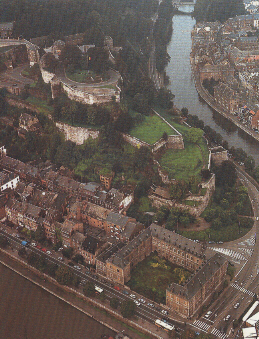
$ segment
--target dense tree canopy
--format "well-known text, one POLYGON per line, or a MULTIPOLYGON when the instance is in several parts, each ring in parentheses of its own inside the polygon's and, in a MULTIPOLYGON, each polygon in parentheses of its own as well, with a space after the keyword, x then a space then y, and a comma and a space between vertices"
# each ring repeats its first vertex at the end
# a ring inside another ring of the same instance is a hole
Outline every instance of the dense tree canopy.
POLYGON ((205 21, 211 22, 216 21, 225 22, 229 18, 237 16, 235 15, 240 15, 245 14, 245 8, 242 0, 230 0, 232 1, 224 0, 197 0, 194 9, 194 16, 198 22, 205 21))

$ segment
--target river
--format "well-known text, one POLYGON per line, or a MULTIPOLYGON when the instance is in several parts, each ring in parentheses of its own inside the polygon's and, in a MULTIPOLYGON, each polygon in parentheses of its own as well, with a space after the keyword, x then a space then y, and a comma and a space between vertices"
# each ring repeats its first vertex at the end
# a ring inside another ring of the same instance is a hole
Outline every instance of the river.
MULTIPOLYGON (((177 15, 173 17, 173 32, 171 41, 168 46, 168 53, 171 58, 170 62, 166 70, 167 74, 170 78, 170 83, 168 87, 175 96, 174 103, 178 108, 187 107, 190 114, 196 115, 204 121, 205 125, 208 125, 222 135, 223 139, 228 141, 230 147, 233 146, 237 148, 240 147, 244 149, 247 153, 249 155, 253 156, 258 166, 259 164, 259 143, 245 133, 219 114, 211 109, 199 96, 196 90, 192 74, 190 62, 190 55, 192 42, 191 39, 191 31, 196 22, 191 16, 185 15, 177 15)), ((183 6, 178 9, 186 12, 194 10, 192 6, 183 6)))
POLYGON ((7 339, 100 339, 103 334, 114 336, 114 332, 89 317, 60 299, 47 292, 11 270, 0 264, 0 323, 0 338, 7 339))

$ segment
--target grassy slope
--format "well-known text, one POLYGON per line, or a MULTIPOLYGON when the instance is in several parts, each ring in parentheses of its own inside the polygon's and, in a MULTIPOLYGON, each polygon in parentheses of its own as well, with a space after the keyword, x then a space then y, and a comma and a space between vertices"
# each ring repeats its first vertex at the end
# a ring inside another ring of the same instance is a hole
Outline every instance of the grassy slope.
POLYGON ((153 115, 154 116, 144 116, 144 121, 136 126, 131 130, 129 134, 132 136, 144 141, 152 145, 153 144, 161 138, 164 132, 165 132, 169 135, 175 135, 175 131, 157 116, 153 115))

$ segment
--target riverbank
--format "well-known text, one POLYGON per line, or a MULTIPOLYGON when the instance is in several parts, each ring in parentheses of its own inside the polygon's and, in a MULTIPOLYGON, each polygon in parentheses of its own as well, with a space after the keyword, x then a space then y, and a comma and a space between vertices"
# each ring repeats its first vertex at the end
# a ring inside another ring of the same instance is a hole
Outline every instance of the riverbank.
POLYGON ((249 129, 245 126, 232 114, 228 112, 221 107, 216 103, 214 99, 202 85, 199 75, 199 73, 195 68, 195 67, 192 60, 191 63, 192 73, 193 75, 196 89, 202 99, 214 110, 236 125, 237 127, 253 138, 257 141, 259 141, 259 137, 258 133, 257 133, 251 129, 249 129))
MULTIPOLYGON (((48 294, 60 300, 58 304, 62 301, 64 308, 64 303, 80 312, 77 317, 85 317, 84 323, 96 321, 96 324, 88 324, 91 329, 91 336, 85 337, 88 339, 100 339, 97 335, 106 334, 115 336, 115 333, 122 332, 126 333, 133 339, 138 339, 167 338, 167 334, 163 333, 159 334, 160 330, 154 325, 140 319, 135 323, 121 317, 120 315, 112 314, 112 310, 109 310, 109 305, 99 305, 98 301, 92 300, 81 295, 76 291, 64 286, 59 285, 56 281, 22 262, 20 259, 10 255, 7 251, 0 250, 0 263, 17 274, 22 278, 27 280, 35 286, 43 290, 47 295, 43 298, 50 298, 48 294), (139 332, 143 326, 143 330, 147 328, 154 331, 154 335, 149 335, 139 332)), ((47 314, 52 311, 46 307, 42 315, 43 319, 48 318, 47 314)), ((37 336, 30 336, 30 338, 53 338, 53 335, 41 336, 38 333, 37 336)), ((41 330, 45 332, 45 327, 49 327, 47 323, 43 321, 43 326, 41 330)), ((70 336, 63 336, 62 338, 82 338, 84 337, 70 336)), ((27 301, 28 305, 32 304, 35 309, 34 300, 27 301)), ((54 337, 58 339, 59 335, 54 337)), ((24 337, 16 337, 18 338, 25 338, 24 337)), ((60 311, 62 313, 62 307, 60 311)), ((68 321, 70 321, 68 316, 68 321)))

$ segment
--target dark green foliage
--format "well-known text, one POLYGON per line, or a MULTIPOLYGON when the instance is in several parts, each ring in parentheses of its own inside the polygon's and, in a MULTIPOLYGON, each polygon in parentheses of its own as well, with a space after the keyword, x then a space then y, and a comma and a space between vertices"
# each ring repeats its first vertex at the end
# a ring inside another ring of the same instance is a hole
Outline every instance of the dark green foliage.
POLYGON ((73 253, 73 248, 71 247, 67 247, 69 248, 64 248, 62 251, 63 256, 69 259, 72 257, 73 253))
POLYGON ((35 234, 34 236, 36 241, 40 243, 43 243, 46 239, 44 228, 42 225, 38 225, 37 230, 36 228, 35 234))
POLYGON ((230 161, 223 161, 220 167, 216 168, 215 172, 216 176, 216 185, 219 186, 227 186, 232 187, 235 185, 237 177, 235 165, 230 161))
POLYGON ((129 301, 123 301, 121 305, 121 313, 123 317, 127 318, 131 318, 135 315, 136 311, 136 304, 131 300, 127 300, 129 301))
POLYGON ((245 14, 245 8, 242 0, 230 0, 232 1, 224 0, 197 0, 195 5, 193 14, 198 22, 205 21, 209 22, 216 21, 225 22, 229 18, 235 17, 236 15, 240 15, 245 14))
POLYGON ((227 273, 230 277, 230 281, 231 280, 234 278, 235 274, 235 267, 230 265, 228 265, 227 272, 227 273))
POLYGON ((80 280, 80 278, 73 273, 70 268, 62 266, 61 266, 57 269, 56 274, 56 278, 57 282, 63 285, 72 286, 78 287, 80 280))
POLYGON ((116 297, 112 297, 110 300, 110 306, 115 309, 117 309, 119 305, 119 299, 116 297))
POLYGON ((9 244, 9 242, 7 238, 1 235, 0 236, 0 247, 2 248, 6 248, 9 244))
POLYGON ((23 247, 18 250, 18 255, 22 257, 26 257, 27 253, 26 249, 23 247))
POLYGON ((90 297, 96 296, 95 295, 95 287, 93 283, 92 282, 88 282, 84 285, 83 290, 83 292, 85 296, 90 297))
POLYGON ((82 265, 85 264, 85 260, 83 256, 80 254, 76 254, 72 259, 74 262, 82 264, 82 265))

